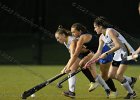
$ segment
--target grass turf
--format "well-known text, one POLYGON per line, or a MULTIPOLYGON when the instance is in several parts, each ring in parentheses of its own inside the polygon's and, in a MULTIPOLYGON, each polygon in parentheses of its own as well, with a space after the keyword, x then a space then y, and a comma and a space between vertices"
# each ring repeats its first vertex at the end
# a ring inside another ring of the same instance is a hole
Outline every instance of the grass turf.
MULTIPOLYGON (((38 84, 39 84, 52 77, 59 73, 63 67, 63 66, 58 65, 60 66, 0 66, 0 77, 1 75, 0 82, 0 100, 21 100, 21 95, 24 91, 29 89, 38 84), (43 79, 41 76, 41 75, 45 77, 43 79)), ((106 96, 104 91, 102 87, 101 86, 96 89, 96 90, 92 92, 88 92, 89 85, 88 87, 88 85, 89 83, 85 76, 81 73, 79 73, 78 75, 77 73, 76 92, 76 100, 106 100, 106 96)), ((56 86, 57 82, 61 79, 63 78, 63 77, 50 84, 36 93, 36 97, 34 98, 29 97, 27 100, 71 100, 71 99, 62 95, 62 92, 66 90, 68 90, 68 86, 67 82, 64 83, 62 89, 58 89, 56 86)), ((126 72, 125 75, 138 77, 140 74, 140 67, 138 66, 130 66, 126 72)), ((116 86, 118 90, 119 95, 117 99, 118 100, 122 100, 125 95, 127 94, 124 88, 120 84, 119 82, 114 80, 116 86)), ((140 85, 140 81, 139 79, 135 85, 134 91, 135 90, 137 94, 137 98, 134 100, 139 100, 140 98, 140 90, 139 83, 140 85)))

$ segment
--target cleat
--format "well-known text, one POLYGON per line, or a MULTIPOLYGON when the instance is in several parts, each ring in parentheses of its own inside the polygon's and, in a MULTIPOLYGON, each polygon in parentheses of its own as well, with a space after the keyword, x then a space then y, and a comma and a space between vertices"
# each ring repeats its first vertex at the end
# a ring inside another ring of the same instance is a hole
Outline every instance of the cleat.
POLYGON ((118 94, 117 90, 116 92, 110 92, 109 98, 117 98, 118 94))
POLYGON ((97 82, 93 83, 92 81, 89 85, 90 86, 88 90, 90 92, 96 89, 100 84, 97 82))
POLYGON ((109 90, 111 89, 106 89, 105 91, 107 96, 108 99, 111 91, 109 90))
POLYGON ((138 78, 132 77, 131 76, 132 81, 133 82, 129 83, 132 89, 134 88, 134 84, 136 83, 137 79, 138 78))
POLYGON ((64 91, 63 94, 64 95, 68 97, 74 98, 75 97, 75 93, 70 91, 64 91))
POLYGON ((135 91, 132 93, 128 93, 126 97, 123 98, 125 99, 132 99, 136 98, 136 94, 135 91))

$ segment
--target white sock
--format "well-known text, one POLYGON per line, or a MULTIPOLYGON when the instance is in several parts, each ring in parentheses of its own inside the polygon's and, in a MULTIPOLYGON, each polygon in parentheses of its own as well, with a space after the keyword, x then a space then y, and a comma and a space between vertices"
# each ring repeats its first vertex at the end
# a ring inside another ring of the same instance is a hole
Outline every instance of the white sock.
POLYGON ((107 89, 111 90, 110 89, 106 83, 105 82, 100 75, 97 75, 96 79, 94 80, 97 81, 105 90, 107 89))
MULTIPOLYGON (((75 92, 75 88, 76 80, 76 76, 74 74, 74 76, 68 79, 69 87, 69 91, 74 92, 75 92)), ((70 72, 70 74, 71 74, 71 73, 70 72)))
POLYGON ((132 81, 131 77, 125 76, 124 77, 130 84, 132 81))
POLYGON ((131 87, 130 86, 129 82, 126 80, 127 81, 122 84, 126 90, 130 93, 133 93, 133 91, 131 87))

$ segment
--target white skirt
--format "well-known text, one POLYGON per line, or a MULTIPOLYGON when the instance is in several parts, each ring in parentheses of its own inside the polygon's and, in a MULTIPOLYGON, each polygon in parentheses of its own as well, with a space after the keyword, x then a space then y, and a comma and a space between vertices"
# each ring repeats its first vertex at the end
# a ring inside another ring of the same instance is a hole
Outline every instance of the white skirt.
POLYGON ((121 48, 120 49, 114 52, 114 55, 113 60, 118 61, 122 61, 122 59, 126 58, 129 54, 130 53, 126 50, 121 48))

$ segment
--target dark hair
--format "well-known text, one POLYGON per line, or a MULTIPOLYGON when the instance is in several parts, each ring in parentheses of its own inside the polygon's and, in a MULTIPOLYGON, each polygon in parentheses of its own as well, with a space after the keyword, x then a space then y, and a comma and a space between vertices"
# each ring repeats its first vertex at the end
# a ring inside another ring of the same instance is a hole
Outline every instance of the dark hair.
POLYGON ((57 31, 56 30, 55 35, 56 33, 63 34, 67 36, 71 36, 72 34, 70 31, 62 27, 64 26, 60 25, 59 24, 57 31))
POLYGON ((73 28, 74 28, 79 31, 82 31, 82 33, 87 33, 88 32, 85 26, 80 23, 75 23, 70 27, 73 28))
POLYGON ((94 23, 98 26, 102 26, 103 28, 107 28, 112 27, 114 26, 110 24, 110 23, 105 17, 101 16, 99 17, 97 17, 94 21, 94 23))

